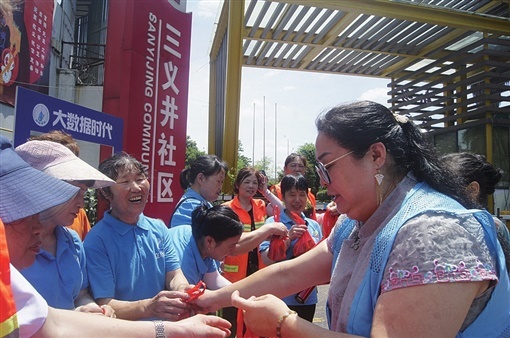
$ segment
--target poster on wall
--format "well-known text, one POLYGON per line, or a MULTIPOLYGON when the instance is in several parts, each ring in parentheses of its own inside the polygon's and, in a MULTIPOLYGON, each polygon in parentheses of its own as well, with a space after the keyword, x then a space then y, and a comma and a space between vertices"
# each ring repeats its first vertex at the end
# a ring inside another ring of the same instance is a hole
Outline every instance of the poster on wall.
POLYGON ((50 46, 54 5, 54 1, 40 0, 25 0, 15 4, 13 12, 8 15, 0 15, 0 101, 6 103, 14 105, 17 86, 22 86, 43 93, 47 94, 49 82, 48 68, 50 56, 50 46))
POLYGON ((152 217, 162 218, 167 224, 171 213, 183 192, 179 184, 179 176, 185 163, 188 91, 191 25, 191 14, 180 11, 178 6, 167 0, 149 1, 136 0, 132 1, 110 1, 106 50, 103 111, 123 118, 125 123, 124 142, 124 150, 138 159, 146 168, 151 187, 148 203, 144 212, 152 217))

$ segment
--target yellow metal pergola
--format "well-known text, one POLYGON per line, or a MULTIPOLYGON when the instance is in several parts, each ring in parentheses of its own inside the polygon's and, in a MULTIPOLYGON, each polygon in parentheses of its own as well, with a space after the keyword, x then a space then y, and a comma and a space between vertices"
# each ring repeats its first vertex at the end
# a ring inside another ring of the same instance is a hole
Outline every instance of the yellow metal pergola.
MULTIPOLYGON (((503 76, 495 89, 505 91, 506 81, 510 81, 510 39, 509 0, 317 0, 303 1, 225 0, 211 50, 209 129, 209 153, 216 153, 234 167, 237 161, 241 80, 241 66, 330 73, 392 79, 390 90, 392 109, 399 113, 406 113, 406 109, 413 109, 416 118, 433 129, 437 127, 436 119, 446 127, 455 127, 462 116, 467 116, 467 120, 482 114, 487 121, 493 118, 494 111, 486 109, 475 112, 468 106, 463 106, 460 101, 469 101, 474 94, 468 90, 473 84, 474 76, 480 77, 478 68, 469 68, 482 61, 486 71, 494 71, 495 66, 503 76), (440 81, 443 77, 447 78, 440 89, 435 84, 424 88, 422 83, 440 81), (471 57, 467 62, 456 64, 456 60, 463 59, 465 54, 471 57), (431 106, 441 111, 439 116, 430 112, 431 106), (479 58, 474 58, 479 52, 480 48, 484 51, 479 58), (456 75, 446 70, 455 67, 456 75), (448 97, 449 90, 456 94, 448 97), (453 108, 444 110, 445 105, 453 108), (466 115, 457 115, 463 111, 466 115)), ((495 85, 486 77, 479 80, 487 84, 481 89, 493 99, 486 101, 486 107, 494 107, 494 99, 500 103, 501 99, 493 94, 495 85)), ((491 125, 483 119, 487 127, 487 157, 491 160, 491 125)), ((504 104, 496 113, 507 112, 508 108, 504 104)))

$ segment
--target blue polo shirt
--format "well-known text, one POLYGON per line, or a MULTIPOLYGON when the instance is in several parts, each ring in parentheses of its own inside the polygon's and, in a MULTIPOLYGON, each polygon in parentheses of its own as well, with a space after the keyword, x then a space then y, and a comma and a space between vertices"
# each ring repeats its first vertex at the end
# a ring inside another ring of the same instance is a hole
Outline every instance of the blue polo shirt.
POLYGON ((166 289, 166 273, 180 268, 178 257, 170 242, 170 237, 167 227, 161 220, 149 218, 141 214, 136 225, 129 225, 113 217, 107 212, 102 220, 91 229, 84 242, 86 252, 88 268, 87 268, 91 292, 94 298, 111 298, 127 301, 135 301, 154 297, 159 292, 166 289))
POLYGON ((180 261, 180 268, 190 284, 196 284, 203 279, 204 274, 218 270, 218 267, 215 260, 208 258, 203 259, 198 248, 197 243, 192 234, 192 228, 188 225, 182 225, 169 230, 172 245, 177 253, 180 261))
POLYGON ((192 189, 188 188, 183 195, 180 200, 171 218, 169 228, 181 225, 191 225, 191 215, 193 211, 200 205, 205 204, 212 208, 212 204, 202 197, 199 193, 192 189))
MULTIPOLYGON (((322 231, 320 225, 315 221, 309 218, 306 218, 302 212, 301 216, 306 222, 308 227, 308 231, 317 244, 322 238, 322 231)), ((317 289, 315 289, 310 295, 304 304, 298 303, 295 299, 295 295, 291 295, 282 299, 287 305, 311 305, 316 304, 318 300, 317 295, 317 289)), ((296 223, 285 213, 285 209, 280 212, 280 222, 284 224, 288 230, 296 223)), ((287 260, 293 258, 293 248, 298 239, 294 239, 291 243, 290 247, 286 251, 287 260)), ((270 241, 265 241, 260 244, 259 249, 260 252, 267 250, 269 246, 270 241)), ((270 223, 274 222, 274 217, 271 217, 266 220, 266 223, 270 223)))
POLYGON ((85 254, 81 240, 75 231, 61 226, 57 226, 54 231, 57 240, 56 249, 56 257, 43 249, 37 254, 34 264, 27 268, 21 270, 21 273, 43 297, 51 307, 75 310, 74 302, 81 290, 88 287, 88 283, 86 267, 86 259, 85 254))

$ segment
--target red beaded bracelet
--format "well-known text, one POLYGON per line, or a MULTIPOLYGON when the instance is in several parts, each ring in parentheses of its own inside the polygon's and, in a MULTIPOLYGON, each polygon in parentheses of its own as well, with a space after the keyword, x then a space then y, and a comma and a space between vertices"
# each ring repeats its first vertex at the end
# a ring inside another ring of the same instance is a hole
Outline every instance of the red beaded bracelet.
POLYGON ((292 310, 289 310, 286 314, 282 315, 278 320, 276 330, 276 337, 281 338, 282 338, 281 332, 281 328, 283 323, 288 316, 295 314, 298 314, 294 311, 292 310))

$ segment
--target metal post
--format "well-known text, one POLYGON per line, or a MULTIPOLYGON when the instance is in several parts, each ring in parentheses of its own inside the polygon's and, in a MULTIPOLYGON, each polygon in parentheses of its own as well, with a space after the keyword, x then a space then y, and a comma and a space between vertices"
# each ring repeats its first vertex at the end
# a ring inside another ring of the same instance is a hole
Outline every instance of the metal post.
POLYGON ((255 123, 256 119, 255 114, 255 103, 253 103, 253 124, 252 141, 252 167, 254 167, 255 163, 255 123))
POLYGON ((275 182, 277 179, 277 121, 277 103, 275 103, 275 136, 274 141, 275 139, 274 150, 275 159, 274 162, 274 174, 275 182))
POLYGON ((265 170, 266 169, 265 156, 265 96, 263 96, 263 168, 261 169, 265 170))

